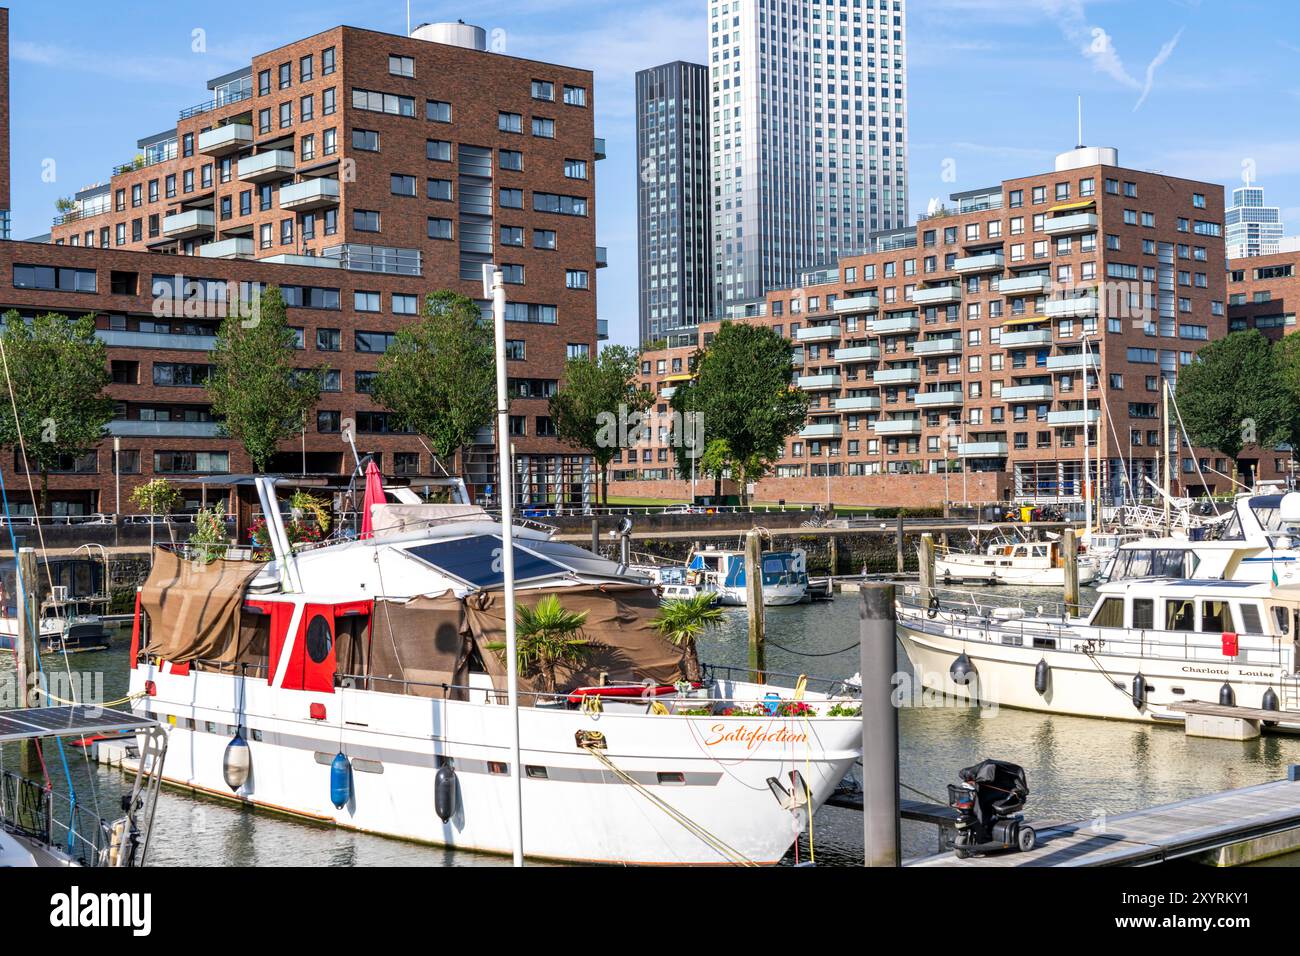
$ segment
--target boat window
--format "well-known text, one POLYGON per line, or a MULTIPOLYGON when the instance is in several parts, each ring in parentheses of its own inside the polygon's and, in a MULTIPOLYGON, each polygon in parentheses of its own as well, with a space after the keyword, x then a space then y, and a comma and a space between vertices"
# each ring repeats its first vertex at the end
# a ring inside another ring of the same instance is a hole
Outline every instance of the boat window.
POLYGON ((1165 629, 1172 631, 1195 631, 1194 610, 1194 602, 1190 600, 1167 600, 1165 602, 1165 629))
POLYGON ((1220 540, 1240 540, 1244 539, 1244 534, 1242 530, 1239 517, 1234 510, 1219 528, 1219 532, 1218 536, 1220 540))
POLYGON ((1233 627, 1232 618, 1229 605, 1226 601, 1205 600, 1201 601, 1201 630, 1207 632, 1230 632, 1233 627))
POLYGON ((1036 545, 1033 549, 1033 557, 1043 557, 1047 555, 1047 549, 1045 545, 1036 545))
POLYGON ((1289 615, 1286 607, 1275 606, 1273 610, 1279 634, 1289 634, 1289 615))
POLYGON ((1107 597, 1099 605, 1090 623, 1095 627, 1120 628, 1124 626, 1123 620, 1124 612, 1124 600, 1120 597, 1107 597))
POLYGON ((1250 500, 1250 508, 1265 532, 1277 532, 1283 530, 1280 511, 1281 495, 1265 495, 1255 497, 1250 500))
POLYGON ((1136 629, 1154 629, 1154 600, 1137 598, 1132 601, 1132 627, 1136 629))
POLYGON ((1250 603, 1241 603, 1239 608, 1243 633, 1254 634, 1260 634, 1264 633, 1261 619, 1257 605, 1250 603))

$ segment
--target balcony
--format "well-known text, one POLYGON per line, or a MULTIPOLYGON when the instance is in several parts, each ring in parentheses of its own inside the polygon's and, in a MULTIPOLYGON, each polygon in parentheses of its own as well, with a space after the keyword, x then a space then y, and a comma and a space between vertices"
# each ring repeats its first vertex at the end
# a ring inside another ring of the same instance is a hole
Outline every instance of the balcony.
POLYGON ((162 230, 164 236, 173 239, 181 239, 201 236, 213 233, 215 226, 215 215, 212 209, 195 209, 167 216, 163 219, 162 230))
POLYGON ((962 295, 961 287, 953 284, 928 288, 919 288, 913 292, 912 303, 919 306, 926 305, 939 305, 960 303, 962 295))
POLYGON ((835 407, 837 411, 878 411, 881 407, 881 399, 877 396, 850 396, 835 399, 835 407))
POLYGON ((915 404, 919 407, 927 408, 934 407, 947 407, 961 405, 963 401, 963 393, 959 390, 942 390, 931 392, 918 392, 915 396, 915 404))
POLYGON ((1086 297, 1052 300, 1047 301, 1044 305, 1044 310, 1046 315, 1053 318, 1066 317, 1087 317, 1096 316, 1098 312, 1098 299, 1095 295, 1086 297))
POLYGON ((280 179, 293 174, 295 167, 295 157, 293 152, 288 150, 271 150, 238 159, 237 177, 240 181, 257 183, 276 179, 280 179))
POLYGON ((1001 279, 998 290, 999 294, 1007 296, 1034 295, 1044 294, 1049 290, 1051 283, 1048 275, 1032 275, 1001 279))
POLYGON ((398 275, 418 276, 422 274, 422 255, 419 249, 411 248, 378 246, 354 243, 344 243, 321 250, 321 257, 335 259, 342 268, 352 271, 371 272, 398 275))
POLYGON ((251 238, 241 237, 236 237, 214 242, 199 247, 198 256, 217 259, 227 259, 250 258, 254 257, 254 243, 251 238))
POLYGON ((842 437, 842 426, 837 422, 832 423, 812 423, 805 426, 800 430, 799 435, 806 439, 829 439, 842 437))
POLYGON ((1096 408, 1089 408, 1086 412, 1082 409, 1073 410, 1049 411, 1047 421, 1048 425, 1054 427, 1061 427, 1082 426, 1086 421, 1089 426, 1096 424, 1100 418, 1100 410, 1096 408))
POLYGON ((1004 441, 983 441, 981 442, 959 442, 957 446, 957 455, 962 458, 1005 457, 1008 453, 1008 444, 1004 441))
POLYGON ((215 336, 142 332, 135 332, 123 330, 98 329, 95 334, 98 339, 109 346, 132 348, 179 350, 208 352, 213 350, 216 341, 215 336))
POLYGON ((284 253, 261 258, 258 262, 265 263, 336 269, 340 268, 340 260, 323 255, 318 256, 284 253))
POLYGON ((804 375, 798 376, 797 383, 798 387, 806 391, 815 391, 837 389, 841 387, 841 376, 837 373, 826 373, 828 374, 804 375))
POLYGON ((598 269, 608 267, 608 256, 607 247, 601 246, 595 246, 595 264, 598 269))
POLYGON ((1100 364, 1099 356, 1094 352, 1089 352, 1086 357, 1083 353, 1077 353, 1065 355, 1049 356, 1046 365, 1047 369, 1051 371, 1079 371, 1085 369, 1085 361, 1090 369, 1097 369, 1100 364))
POLYGON ((218 422, 114 420, 108 423, 108 435, 126 437, 166 437, 211 438, 220 437, 218 422))
POLYGON ((596 322, 597 326, 597 337, 598 341, 607 341, 609 337, 608 326, 608 319, 597 318, 596 322))
POLYGON ((1051 345, 1053 334, 1051 328, 1040 329, 1011 332, 1003 332, 1000 341, 1001 346, 1006 349, 1051 345))
POLYGON ((670 400, 675 396, 677 389, 675 386, 663 387, 659 394, 663 399, 670 400))
POLYGON ((824 325, 803 327, 796 331, 796 340, 800 342, 819 342, 838 341, 841 334, 841 329, 838 322, 824 325))
POLYGON ((890 318, 883 318, 869 323, 869 331, 876 334, 883 335, 915 332, 919 330, 919 318, 914 315, 906 315, 890 318))
POLYGON ((911 418, 898 418, 886 420, 877 420, 873 426, 876 433, 880 435, 893 435, 913 436, 921 434, 921 423, 919 419, 911 418))
POLYGON ((852 314, 876 311, 879 307, 879 296, 874 294, 865 294, 863 295, 847 296, 836 299, 833 305, 833 311, 837 314, 852 314))
POLYGON ((593 158, 597 161, 603 160, 607 158, 606 149, 606 141, 604 137, 595 137, 593 141, 593 158))
POLYGON ((251 125, 233 123, 217 127, 198 134, 198 151, 203 154, 213 156, 224 156, 245 149, 251 148, 253 140, 253 130, 251 125))
POLYGON ((339 204, 340 189, 339 180, 327 178, 312 178, 280 188, 280 209, 309 211, 339 204))
POLYGON ((942 337, 927 339, 914 343, 914 353, 918 355, 938 355, 959 353, 962 349, 962 340, 958 337, 942 337))
POLYGON ((1098 216, 1094 213, 1080 213, 1076 214, 1044 219, 1043 228, 1048 235, 1062 235, 1096 231, 1098 227, 1098 216))
POLYGON ((1001 391, 1001 399, 1008 402, 1023 401, 1050 401, 1053 396, 1053 388, 1051 384, 1031 384, 1005 387, 1001 391))
POLYGON ((862 346, 843 347, 835 350, 834 355, 834 360, 840 362, 849 362, 879 360, 881 354, 879 346, 873 345, 864 345, 862 346))
POLYGON ((918 384, 920 379, 920 369, 913 367, 905 367, 901 368, 894 368, 878 369, 872 373, 872 381, 877 384, 918 384))
POLYGON ((994 271, 1001 271, 1005 265, 1005 255, 1000 252, 995 252, 957 258, 953 264, 953 271, 963 274, 970 274, 994 271))

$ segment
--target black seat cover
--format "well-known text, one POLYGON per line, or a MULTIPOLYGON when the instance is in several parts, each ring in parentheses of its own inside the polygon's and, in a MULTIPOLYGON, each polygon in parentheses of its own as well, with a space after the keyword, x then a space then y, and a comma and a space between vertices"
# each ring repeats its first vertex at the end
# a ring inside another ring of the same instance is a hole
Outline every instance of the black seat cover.
POLYGON ((988 759, 959 771, 959 778, 976 786, 976 791, 973 810, 982 832, 984 840, 988 838, 993 823, 998 817, 1007 816, 1021 809, 1025 804, 1029 791, 1024 770, 1018 765, 994 759, 988 759))

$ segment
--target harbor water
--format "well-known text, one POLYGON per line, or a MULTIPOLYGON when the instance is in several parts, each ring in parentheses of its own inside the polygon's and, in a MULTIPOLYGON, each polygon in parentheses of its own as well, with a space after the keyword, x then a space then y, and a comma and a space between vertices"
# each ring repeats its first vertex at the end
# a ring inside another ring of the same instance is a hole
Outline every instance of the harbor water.
MULTIPOLYGON (((940 802, 959 769, 991 756, 1024 765, 1031 790, 1026 815, 1036 825, 1069 820, 1098 819, 1137 808, 1282 778, 1289 763, 1300 763, 1300 737, 1270 735, 1244 742, 1187 738, 1179 727, 1065 717, 1009 709, 983 710, 908 693, 911 669, 899 646, 905 703, 900 712, 901 776, 904 798, 940 802)), ((413 865, 418 866, 506 865, 509 859, 402 842, 301 821, 166 787, 160 796, 150 855, 150 865, 307 866, 413 865)), ((843 679, 858 672, 858 598, 846 592, 831 602, 766 609, 768 668, 773 672, 843 679)), ((814 818, 811 845, 806 831, 799 841, 799 860, 814 858, 819 865, 857 865, 862 861, 862 815, 828 806, 814 818)), ((129 633, 122 633, 111 650, 70 656, 45 655, 42 665, 50 672, 72 671, 86 687, 100 686, 103 700, 122 696, 126 691, 129 633)), ((112 818, 127 781, 121 770, 90 764, 80 749, 67 744, 63 749, 79 802, 112 818)), ((742 668, 747 664, 747 626, 744 608, 730 608, 721 627, 701 641, 702 660, 742 668)), ((903 851, 907 858, 937 851, 937 830, 928 824, 903 823, 903 851)), ((45 766, 58 791, 65 790, 63 759, 52 743, 44 749, 45 766)), ((7 651, 0 655, 0 680, 12 680, 13 657, 7 651)), ((4 748, 3 767, 17 768, 17 750, 4 748)), ((987 601, 1014 596, 1010 589, 985 592, 987 601)), ((1040 590, 1034 599, 1053 600, 1040 590)))

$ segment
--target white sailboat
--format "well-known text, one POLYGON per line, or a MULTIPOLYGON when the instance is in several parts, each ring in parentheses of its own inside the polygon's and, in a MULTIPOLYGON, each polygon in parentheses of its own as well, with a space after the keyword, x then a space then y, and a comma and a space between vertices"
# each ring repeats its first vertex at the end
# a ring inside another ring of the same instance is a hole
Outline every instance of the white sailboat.
MULTIPOLYGON (((976 525, 971 527, 974 544, 970 550, 937 549, 935 559, 936 578, 942 582, 954 581, 1063 589, 1065 581, 1065 568, 1060 538, 1041 540, 1024 537, 1016 540, 999 534, 1001 530, 997 525, 976 525), (980 536, 986 532, 999 535, 991 542, 983 544, 980 536)), ((1097 561, 1081 553, 1076 560, 1080 584, 1091 583, 1099 571, 1097 561)))

